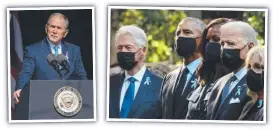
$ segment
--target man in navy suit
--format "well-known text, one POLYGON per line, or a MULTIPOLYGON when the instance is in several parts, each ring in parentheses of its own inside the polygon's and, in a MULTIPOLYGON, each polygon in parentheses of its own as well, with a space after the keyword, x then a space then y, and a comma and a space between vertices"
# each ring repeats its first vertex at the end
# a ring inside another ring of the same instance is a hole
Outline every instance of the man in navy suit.
POLYGON ((80 47, 73 44, 67 42, 63 40, 68 33, 68 28, 69 22, 66 16, 60 13, 53 13, 49 18, 45 27, 45 31, 47 35, 47 37, 41 41, 30 45, 25 48, 23 63, 21 71, 18 76, 16 83, 16 90, 13 95, 16 104, 18 103, 21 92, 22 89, 28 84, 30 80, 57 80, 61 79, 59 74, 62 73, 64 80, 74 80, 87 79, 87 75, 83 65, 81 56, 80 47), (70 68, 69 71, 65 70, 59 73, 48 63, 47 58, 48 54, 55 54, 53 55, 63 54, 67 57, 70 68))
POLYGON ((121 68, 125 70, 119 74, 117 74, 110 76, 110 81, 109 112, 109 118, 128 118, 155 119, 158 106, 160 86, 163 79, 151 73, 146 67, 144 63, 147 50, 146 43, 147 45, 147 38, 145 32, 141 29, 135 26, 130 25, 128 26, 124 26, 119 29, 116 34, 115 40, 115 44, 117 51, 117 57, 118 63, 121 68))
POLYGON ((202 33, 205 28, 205 25, 200 19, 189 17, 182 19, 177 28, 176 34, 177 40, 176 38, 175 48, 178 55, 184 59, 184 65, 169 73, 164 77, 162 85, 160 94, 161 100, 161 107, 158 112, 159 118, 168 119, 185 119, 188 109, 188 102, 187 98, 190 93, 196 88, 197 84, 197 76, 194 74, 200 64, 202 59, 201 58, 200 41, 202 33))
POLYGON ((249 50, 257 45, 257 41, 256 34, 255 30, 247 23, 240 21, 235 21, 222 25, 220 31, 220 36, 222 48, 222 53, 221 58, 224 65, 232 71, 232 72, 224 76, 217 81, 213 87, 207 105, 207 119, 212 120, 238 120, 239 117, 245 105, 251 98, 247 94, 246 76, 247 70, 244 61, 249 50))

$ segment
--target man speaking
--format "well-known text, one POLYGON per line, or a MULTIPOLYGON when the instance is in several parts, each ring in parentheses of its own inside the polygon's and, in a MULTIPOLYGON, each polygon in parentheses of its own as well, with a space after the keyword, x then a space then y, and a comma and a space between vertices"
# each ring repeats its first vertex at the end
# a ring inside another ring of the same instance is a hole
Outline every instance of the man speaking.
POLYGON ((29 82, 31 80, 83 80, 87 79, 87 75, 83 65, 81 56, 80 47, 73 44, 67 42, 63 40, 68 33, 68 29, 69 23, 67 17, 60 13, 54 13, 49 16, 47 23, 45 27, 45 31, 47 35, 47 37, 41 41, 30 45, 26 47, 24 53, 24 57, 21 71, 18 76, 16 83, 16 90, 13 94, 13 97, 16 104, 18 103, 21 91, 29 82))

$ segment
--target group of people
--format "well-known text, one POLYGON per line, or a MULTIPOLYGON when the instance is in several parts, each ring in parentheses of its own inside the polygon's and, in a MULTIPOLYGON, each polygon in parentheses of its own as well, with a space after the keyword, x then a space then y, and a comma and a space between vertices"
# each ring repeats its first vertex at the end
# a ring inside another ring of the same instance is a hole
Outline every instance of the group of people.
POLYGON ((148 119, 172 119, 207 120, 248 120, 259 121, 263 120, 264 74, 264 47, 258 45, 255 29, 245 22, 226 18, 219 18, 212 20, 207 26, 202 20, 191 17, 186 17, 177 25, 176 35, 175 50, 183 61, 183 65, 165 75, 163 79, 152 72, 145 66, 145 58, 147 51, 147 37, 144 31, 139 27, 132 25, 122 26, 116 33, 114 42, 117 52, 117 58, 118 64, 124 71, 118 74, 114 74, 110 76, 109 97, 109 118, 125 118, 148 119))

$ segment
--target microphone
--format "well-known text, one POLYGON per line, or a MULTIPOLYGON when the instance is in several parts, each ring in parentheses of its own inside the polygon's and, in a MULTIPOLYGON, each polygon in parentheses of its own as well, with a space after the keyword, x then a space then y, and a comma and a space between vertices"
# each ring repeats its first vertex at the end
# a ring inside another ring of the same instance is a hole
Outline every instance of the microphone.
POLYGON ((50 54, 47 56, 47 60, 51 66, 53 66, 54 69, 58 71, 59 71, 59 68, 57 59, 55 55, 54 54, 50 54))
POLYGON ((69 72, 70 67, 68 61, 67 57, 62 54, 60 54, 57 56, 57 60, 60 65, 64 67, 63 68, 69 72))

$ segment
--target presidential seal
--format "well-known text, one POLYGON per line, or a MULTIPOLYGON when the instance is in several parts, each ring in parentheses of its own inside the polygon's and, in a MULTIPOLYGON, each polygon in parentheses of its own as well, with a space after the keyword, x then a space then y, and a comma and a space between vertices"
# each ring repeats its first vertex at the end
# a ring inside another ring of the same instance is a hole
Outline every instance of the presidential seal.
POLYGON ((80 94, 77 90, 73 88, 68 86, 65 86, 61 88, 55 93, 54 100, 54 106, 57 112, 63 116, 68 117, 70 117, 76 115, 80 110, 82 106, 82 98, 80 94))

